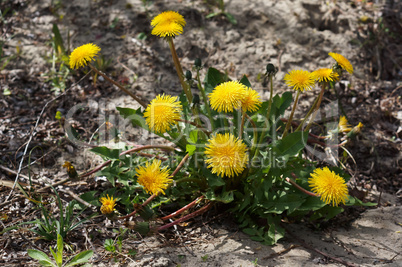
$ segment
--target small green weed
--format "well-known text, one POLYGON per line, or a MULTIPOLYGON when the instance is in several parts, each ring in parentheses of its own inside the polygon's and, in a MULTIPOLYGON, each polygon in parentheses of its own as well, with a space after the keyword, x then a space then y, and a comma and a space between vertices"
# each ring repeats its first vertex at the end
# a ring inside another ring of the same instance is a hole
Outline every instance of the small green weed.
POLYGON ((41 266, 64 267, 72 266, 80 264, 85 264, 85 266, 91 266, 86 264, 93 255, 93 251, 91 250, 83 251, 76 255, 71 257, 63 264, 63 246, 64 248, 63 238, 58 233, 57 238, 57 244, 56 251, 53 250, 52 247, 49 247, 50 250, 55 261, 52 261, 44 252, 37 250, 32 249, 28 249, 28 255, 32 258, 38 260, 41 266))

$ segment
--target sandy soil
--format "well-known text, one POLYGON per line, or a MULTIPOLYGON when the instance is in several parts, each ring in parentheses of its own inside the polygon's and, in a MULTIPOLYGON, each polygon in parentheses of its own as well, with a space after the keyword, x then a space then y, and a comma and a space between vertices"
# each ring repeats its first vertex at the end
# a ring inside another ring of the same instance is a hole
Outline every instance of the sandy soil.
MULTIPOLYGON (((161 236, 147 238, 140 241, 128 237, 124 242, 125 248, 137 248, 138 254, 134 260, 121 257, 115 265, 144 266, 304 266, 319 265, 336 266, 343 265, 310 249, 315 249, 358 266, 402 266, 402 216, 401 207, 402 185, 401 162, 402 156, 401 131, 402 110, 401 99, 401 45, 381 30, 378 21, 380 17, 393 34, 401 36, 400 18, 401 6, 397 1, 344 1, 238 0, 226 1, 226 11, 232 13, 239 24, 233 25, 222 16, 209 19, 204 17, 214 9, 203 1, 154 1, 145 9, 140 0, 90 0, 52 1, 4 1, 1 7, 11 7, 14 12, 2 21, 2 40, 6 42, 3 50, 5 56, 13 55, 18 47, 22 52, 16 60, 12 60, 0 74, 0 162, 3 166, 16 171, 31 130, 45 103, 55 97, 45 76, 51 66, 49 62, 52 24, 56 22, 65 41, 70 32, 70 48, 89 42, 99 45, 105 58, 113 61, 108 71, 116 79, 131 86, 131 90, 147 102, 161 92, 177 95, 181 91, 167 44, 150 34, 150 19, 163 10, 177 10, 188 20, 184 34, 174 40, 184 70, 191 69, 194 59, 200 57, 206 69, 212 66, 228 73, 231 78, 238 79, 245 74, 264 100, 269 98, 269 90, 260 78, 269 62, 275 64, 279 70, 275 78, 275 92, 280 93, 288 90, 283 81, 284 74, 293 69, 313 70, 333 64, 328 52, 339 52, 351 61, 356 72, 342 83, 350 85, 338 88, 341 103, 354 126, 361 121, 365 126, 362 137, 349 147, 356 162, 350 160, 345 163, 353 177, 352 185, 369 192, 367 200, 377 201, 382 191, 381 202, 378 208, 367 210, 344 225, 333 225, 325 230, 314 230, 304 225, 289 225, 289 231, 304 241, 306 245, 289 235, 275 247, 267 247, 251 240, 231 222, 219 220, 202 225, 205 218, 187 230, 180 229, 173 239, 161 236), (148 37, 142 41, 136 37, 143 32, 148 37), (370 31, 377 39, 370 38, 370 31), (12 92, 6 95, 6 89, 12 92)), ((43 146, 44 153, 32 157, 41 163, 32 167, 36 175, 54 180, 66 175, 61 167, 65 159, 71 161, 81 173, 101 162, 84 148, 69 143, 54 117, 57 110, 65 114, 77 104, 99 103, 99 108, 74 119, 76 123, 88 137, 104 122, 106 116, 114 115, 115 106, 134 107, 140 106, 101 78, 95 86, 90 78, 69 89, 67 93, 47 106, 31 145, 43 146)), ((30 246, 16 234, 10 233, 2 237, 1 264, 5 266, 32 264, 24 251, 30 246), (17 261, 17 257, 23 257, 22 263, 17 261)), ((95 247, 94 265, 111 266, 113 260, 106 256, 102 246, 104 237, 98 237, 95 247)), ((2 207, 2 211, 10 216, 9 223, 20 218, 30 208, 28 204, 16 201, 18 208, 2 207)), ((311 91, 302 96, 300 106, 306 110, 319 91, 311 91)), ((144 139, 128 129, 123 136, 132 142, 142 143, 144 139)), ((13 180, 16 175, 0 168, 0 179, 13 180)), ((9 194, 9 188, 1 186, 1 202, 9 194)), ((323 104, 333 101, 336 96, 328 91, 323 104)), ((68 77, 68 87, 83 76, 68 77)), ((91 249, 89 244, 80 244, 82 249, 91 249)), ((38 244, 45 249, 49 245, 38 244)), ((77 186, 74 190, 86 188, 77 186)))

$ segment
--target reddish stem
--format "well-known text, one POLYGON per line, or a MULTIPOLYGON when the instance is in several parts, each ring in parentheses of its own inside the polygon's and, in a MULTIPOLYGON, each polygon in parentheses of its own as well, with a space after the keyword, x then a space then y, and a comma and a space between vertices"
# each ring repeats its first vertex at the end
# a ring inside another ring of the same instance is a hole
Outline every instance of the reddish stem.
POLYGON ((188 158, 190 157, 189 153, 187 153, 184 158, 183 158, 179 164, 176 168, 174 172, 172 173, 171 177, 174 177, 179 171, 183 166, 188 158))
MULTIPOLYGON (((306 194, 311 196, 318 197, 318 195, 305 189, 298 185, 295 181, 290 178, 286 177, 288 178, 285 178, 286 181, 290 183, 299 190, 306 194)), ((295 174, 293 172, 292 175, 295 178, 297 178, 295 174)))
POLYGON ((157 228, 157 231, 161 231, 177 224, 192 218, 205 212, 215 203, 211 202, 205 206, 196 211, 181 218, 175 221, 157 228))
MULTIPOLYGON (((157 195, 158 194, 154 194, 152 195, 143 203, 139 209, 143 208, 144 207, 150 203, 157 195)), ((135 209, 133 212, 127 215, 120 217, 117 218, 118 220, 123 219, 125 219, 135 215, 136 214, 138 209, 135 209)))
POLYGON ((202 197, 199 197, 192 202, 182 208, 171 214, 160 219, 164 220, 167 220, 178 215, 182 213, 186 210, 192 207, 201 201, 204 197, 205 196, 200 196, 202 197))

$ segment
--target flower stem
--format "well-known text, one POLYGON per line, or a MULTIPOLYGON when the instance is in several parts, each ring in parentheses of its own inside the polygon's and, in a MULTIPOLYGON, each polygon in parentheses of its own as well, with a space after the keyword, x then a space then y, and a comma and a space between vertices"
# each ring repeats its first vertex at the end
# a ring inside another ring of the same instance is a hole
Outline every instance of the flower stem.
POLYGON ((301 129, 305 122, 311 114, 314 111, 319 99, 319 95, 315 100, 312 106, 304 118, 295 131, 297 131, 301 130, 301 129))
POLYGON ((304 193, 311 196, 318 197, 318 195, 305 189, 298 185, 295 181, 290 178, 286 177, 288 178, 285 178, 286 181, 290 183, 299 190, 304 193))
POLYGON ((255 154, 253 153, 256 148, 256 147, 258 143, 258 138, 257 127, 253 120, 246 114, 246 116, 249 122, 252 124, 253 128, 253 143, 251 149, 250 148, 251 154, 255 154))
POLYGON ((92 70, 99 74, 100 75, 108 81, 130 96, 139 103, 142 107, 146 108, 147 106, 148 105, 131 92, 129 91, 120 84, 115 81, 111 79, 102 72, 90 64, 88 64, 92 70))
POLYGON ((270 88, 270 96, 267 112, 266 116, 267 120, 268 122, 270 118, 270 113, 272 105, 273 97, 273 74, 269 74, 270 88))
POLYGON ((247 115, 245 111, 242 110, 242 117, 241 122, 239 135, 239 139, 242 139, 242 136, 244 128, 245 119, 247 115))
POLYGON ((171 214, 161 218, 163 220, 167 220, 178 215, 182 213, 188 209, 199 203, 205 196, 201 196, 199 197, 193 201, 182 208, 178 210, 175 212, 171 213, 171 214))
POLYGON ((183 166, 184 164, 190 156, 190 155, 188 152, 183 158, 179 164, 176 168, 174 172, 172 173, 171 177, 174 177, 179 171, 183 166))
POLYGON ((200 77, 199 69, 197 67, 197 86, 200 91, 202 95, 203 100, 205 105, 211 125, 211 129, 213 132, 214 128, 214 121, 212 115, 212 114, 207 98, 204 87, 203 87, 201 82, 200 77))
POLYGON ((169 223, 158 228, 157 227, 157 231, 161 231, 177 224, 192 218, 205 212, 209 209, 211 208, 214 203, 212 202, 211 202, 206 205, 198 210, 179 219, 174 221, 174 222, 169 223))
POLYGON ((184 80, 184 74, 179 60, 177 55, 175 47, 173 42, 173 38, 171 37, 167 37, 166 39, 169 45, 171 52, 173 60, 179 79, 183 89, 187 97, 188 101, 188 103, 192 103, 193 97, 190 89, 188 85, 184 80))
POLYGON ((254 155, 255 158, 258 154, 260 149, 260 145, 264 140, 264 138, 269 128, 268 129, 270 118, 270 114, 272 106, 273 96, 273 78, 274 74, 269 74, 270 88, 270 97, 268 105, 268 107, 266 115, 266 124, 263 131, 262 132, 258 142, 255 146, 253 143, 253 146, 255 150, 254 154, 253 152, 253 148, 251 151, 254 155))
MULTIPOLYGON (((173 61, 182 87, 185 93, 189 104, 190 106, 193 100, 193 96, 189 85, 184 79, 184 74, 179 60, 177 54, 173 41, 173 37, 167 37, 166 39, 169 45, 169 47, 171 51, 173 61)), ((194 105, 191 109, 194 116, 198 124, 201 124, 198 111, 196 107, 194 105)))
POLYGON ((155 194, 151 195, 142 205, 141 203, 141 207, 134 210, 134 211, 127 215, 116 218, 119 220, 124 219, 130 218, 128 217, 134 216, 137 212, 139 210, 149 204, 158 194, 155 194))
POLYGON ((303 131, 308 132, 318 112, 319 108, 320 107, 324 92, 325 91, 326 83, 324 83, 323 82, 322 87, 320 94, 318 98, 318 101, 316 105, 315 110, 305 130, 303 131))
POLYGON ((282 140, 286 136, 291 124, 295 110, 296 109, 300 94, 300 90, 298 90, 297 93, 294 105, 293 106, 290 116, 288 120, 284 131, 282 136, 282 140))

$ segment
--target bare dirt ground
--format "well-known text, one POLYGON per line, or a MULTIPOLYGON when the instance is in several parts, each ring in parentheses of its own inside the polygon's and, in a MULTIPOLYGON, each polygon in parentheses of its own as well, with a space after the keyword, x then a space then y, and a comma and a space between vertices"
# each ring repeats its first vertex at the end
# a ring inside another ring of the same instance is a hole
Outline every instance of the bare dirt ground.
MULTIPOLYGON (((83 140, 89 140, 106 119, 116 115, 115 106, 138 107, 132 100, 107 82, 98 78, 95 83, 91 75, 73 86, 85 73, 81 71, 70 73, 56 84, 50 80, 52 67, 52 48, 51 43, 53 22, 57 25, 68 50, 91 41, 100 46, 105 59, 110 59, 111 63, 105 71, 147 102, 161 92, 177 95, 181 89, 167 44, 150 33, 150 19, 162 11, 175 9, 188 20, 183 34, 174 40, 184 70, 191 69, 195 58, 201 58, 206 69, 213 66, 237 80, 245 73, 264 100, 269 98, 269 91, 260 77, 269 61, 280 69, 275 78, 275 93, 281 93, 289 89, 283 83, 284 74, 293 69, 313 70, 333 64, 327 52, 337 52, 349 59, 355 68, 355 74, 349 77, 336 89, 339 95, 339 102, 353 126, 362 121, 364 125, 362 135, 347 147, 354 157, 343 161, 352 177, 350 186, 351 192, 365 201, 378 202, 378 206, 370 209, 349 208, 342 214, 318 229, 307 223, 288 226, 289 235, 272 248, 250 240, 236 225, 224 211, 214 211, 194 220, 186 227, 179 227, 165 234, 142 239, 130 232, 124 236, 123 251, 134 248, 138 254, 134 257, 112 255, 103 249, 104 239, 117 237, 111 229, 125 226, 112 224, 100 216, 73 232, 68 240, 76 252, 88 249, 96 250, 91 264, 107 266, 280 266, 342 265, 369 266, 375 265, 402 266, 402 215, 401 208, 402 186, 401 155, 402 111, 402 69, 402 27, 401 22, 402 4, 397 1, 308 1, 275 0, 225 1, 227 10, 238 22, 235 26, 222 16, 206 19, 206 15, 217 9, 210 5, 214 1, 154 1, 145 8, 140 0, 97 0, 45 1, 1 0, 1 39, 2 45, 0 81, 0 187, 1 221, 3 228, 25 221, 33 220, 40 213, 17 191, 8 197, 20 163, 24 157, 20 181, 26 183, 28 174, 35 180, 54 183, 65 178, 66 173, 62 166, 65 160, 72 162, 80 174, 98 165, 102 161, 88 151, 88 147, 78 146, 69 141, 55 116, 58 110, 65 116, 76 104, 97 103, 97 108, 87 108, 74 118, 74 126, 83 140), (37 121, 39 122, 29 146, 31 166, 24 150, 37 121), (148 36, 144 41, 138 35, 148 36)), ((26 253, 29 248, 41 249, 48 252, 49 243, 38 239, 24 228, 3 233, 0 238, 0 266, 36 266, 26 253)), ((104 191, 105 184, 90 177, 83 182, 63 184, 61 196, 66 202, 72 199, 70 192, 77 194, 92 190, 104 191)), ((300 106, 307 110, 318 92, 313 90, 302 97, 300 106)), ((131 142, 140 143, 144 140, 130 129, 121 134, 131 142)), ((325 92, 324 104, 338 99, 333 91, 325 92)), ((109 140, 97 141, 99 145, 109 140)))

